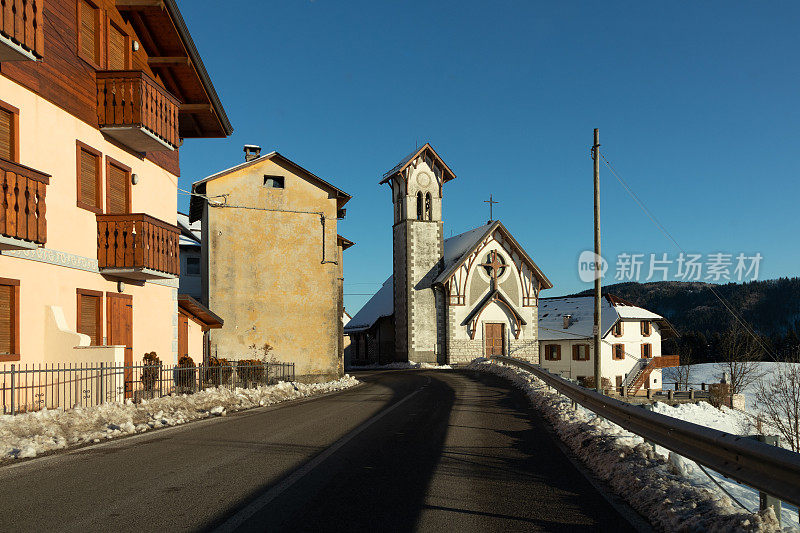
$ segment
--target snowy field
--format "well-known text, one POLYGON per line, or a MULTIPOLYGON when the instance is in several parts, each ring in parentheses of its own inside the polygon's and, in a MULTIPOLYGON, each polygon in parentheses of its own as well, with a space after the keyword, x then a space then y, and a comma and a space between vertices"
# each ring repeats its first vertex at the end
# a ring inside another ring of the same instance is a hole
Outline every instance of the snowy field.
MULTIPOLYGON (((639 513, 650 518, 655 528, 664 531, 800 531, 796 509, 784 506, 780 526, 771 510, 758 512, 758 493, 728 480, 715 472, 709 471, 741 504, 732 501, 695 463, 657 446, 655 451, 639 437, 581 407, 573 409, 571 401, 546 387, 538 378, 522 370, 483 360, 475 360, 469 368, 490 372, 506 377, 527 394, 533 404, 551 423, 563 441, 598 477, 604 480, 639 513)), ((725 408, 719 410, 704 402, 696 404, 683 404, 676 408, 659 403, 653 407, 657 412, 731 433, 740 433, 740 426, 746 425, 747 415, 725 408)))
POLYGON ((286 382, 250 389, 236 389, 214 388, 191 394, 167 396, 135 404, 114 402, 86 408, 77 407, 68 411, 46 410, 22 414, 0 416, 0 460, 35 457, 41 453, 114 438, 159 428, 179 425, 194 420, 218 416, 223 416, 227 413, 340 390, 358 385, 360 381, 346 374, 338 380, 324 383, 310 384, 286 382))
POLYGON ((452 369, 451 365, 438 365, 430 363, 418 363, 411 361, 406 362, 396 362, 380 365, 376 364, 361 366, 349 366, 347 370, 364 370, 387 369, 434 369, 443 370, 452 369))

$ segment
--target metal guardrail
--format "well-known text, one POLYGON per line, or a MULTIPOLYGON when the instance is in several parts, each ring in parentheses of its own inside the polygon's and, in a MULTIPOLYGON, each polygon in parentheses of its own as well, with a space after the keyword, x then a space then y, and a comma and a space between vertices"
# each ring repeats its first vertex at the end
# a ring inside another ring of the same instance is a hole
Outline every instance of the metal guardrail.
POLYGON ((572 383, 533 364, 507 357, 496 356, 491 359, 522 368, 531 373, 562 394, 602 417, 643 438, 716 471, 725 476, 757 489, 791 504, 800 506, 800 454, 781 448, 769 445, 744 437, 727 433, 646 410, 606 396, 572 383))

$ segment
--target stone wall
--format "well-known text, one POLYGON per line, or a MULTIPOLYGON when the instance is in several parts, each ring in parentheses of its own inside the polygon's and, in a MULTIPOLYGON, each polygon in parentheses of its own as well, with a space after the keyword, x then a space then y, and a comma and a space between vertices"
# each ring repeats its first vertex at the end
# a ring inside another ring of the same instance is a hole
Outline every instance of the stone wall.
POLYGON ((454 339, 450 338, 448 344, 447 363, 468 363, 477 358, 483 356, 483 347, 481 339, 469 340, 471 339, 454 339))
POLYGON ((539 363, 539 343, 537 339, 515 339, 511 338, 508 343, 508 356, 525 360, 537 364, 539 363))

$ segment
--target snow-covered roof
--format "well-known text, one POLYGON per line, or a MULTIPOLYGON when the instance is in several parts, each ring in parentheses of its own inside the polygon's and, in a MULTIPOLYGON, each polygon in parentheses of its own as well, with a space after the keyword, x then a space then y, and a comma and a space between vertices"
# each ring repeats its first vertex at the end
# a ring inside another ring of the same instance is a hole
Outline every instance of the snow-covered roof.
POLYGON ((179 245, 184 246, 200 246, 202 237, 202 224, 200 220, 190 223, 188 215, 178 211, 177 216, 177 226, 181 229, 181 233, 179 241, 179 245))
MULTIPOLYGON (((547 298, 539 298, 539 339, 544 341, 551 340, 563 340, 588 339, 592 337, 594 320, 594 299, 591 295, 581 297, 547 298), (569 328, 563 329, 563 317, 566 313, 571 315, 569 328)), ((604 338, 610 329, 619 319, 644 320, 650 320, 657 321, 662 330, 672 330, 672 326, 661 316, 643 308, 624 303, 617 297, 603 297, 601 304, 601 333, 604 338)))
POLYGON ((394 300, 393 295, 393 276, 390 276, 383 284, 382 286, 350 320, 344 328, 345 333, 353 333, 369 329, 381 317, 391 316, 394 312, 393 305, 394 300))
POLYGON ((381 184, 387 183, 394 175, 402 171, 424 152, 427 152, 432 159, 440 164, 444 173, 444 183, 448 182, 456 177, 452 171, 436 152, 429 143, 425 143, 422 147, 416 149, 405 157, 396 165, 382 176, 381 184))

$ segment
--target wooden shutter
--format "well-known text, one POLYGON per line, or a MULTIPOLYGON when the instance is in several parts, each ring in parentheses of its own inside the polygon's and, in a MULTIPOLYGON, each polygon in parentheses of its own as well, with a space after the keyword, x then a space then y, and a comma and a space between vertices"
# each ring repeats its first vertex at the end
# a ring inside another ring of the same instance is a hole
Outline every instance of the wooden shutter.
POLYGON ((178 339, 178 357, 184 356, 188 356, 188 317, 180 312, 179 316, 178 339))
POLYGON ((101 309, 101 297, 83 294, 78 294, 79 303, 78 322, 78 332, 90 336, 92 346, 96 346, 101 345, 101 329, 100 331, 101 321, 100 315, 101 309))
POLYGON ((576 361, 580 360, 579 347, 579 345, 573 345, 572 350, 572 359, 576 361))
POLYGON ((555 360, 561 360, 561 345, 554 345, 555 351, 555 360))
POLYGON ((641 354, 642 358, 650 358, 651 356, 651 344, 647 343, 641 345, 641 354))
POLYGON ((110 214, 123 214, 129 212, 128 205, 128 193, 129 173, 115 165, 108 165, 107 172, 107 199, 106 212, 110 214))
POLYGON ((98 196, 98 181, 99 157, 91 153, 84 149, 80 149, 80 199, 82 203, 94 207, 99 207, 98 196))
POLYGON ((127 40, 125 35, 113 25, 109 24, 108 45, 108 66, 109 70, 125 70, 127 66, 126 62, 127 40))
POLYGON ((98 30, 98 9, 94 6, 85 0, 80 0, 80 22, 79 49, 82 55, 96 63, 99 63, 99 48, 98 43, 99 39, 98 30))
POLYGON ((11 112, 5 109, 0 109, 0 158, 6 159, 10 161, 14 161, 14 149, 15 143, 14 134, 14 113, 11 112))
POLYGON ((16 304, 16 287, 11 285, 0 285, 0 354, 14 354, 16 346, 16 304))

